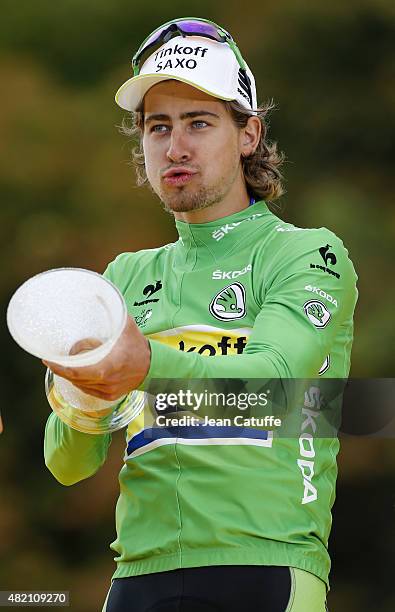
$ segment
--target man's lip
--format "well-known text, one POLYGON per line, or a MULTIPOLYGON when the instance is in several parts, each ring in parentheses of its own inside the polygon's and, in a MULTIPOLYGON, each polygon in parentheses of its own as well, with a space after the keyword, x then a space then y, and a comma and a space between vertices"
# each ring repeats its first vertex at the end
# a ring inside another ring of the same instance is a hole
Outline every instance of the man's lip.
POLYGON ((196 171, 191 170, 184 167, 176 167, 169 169, 162 174, 163 178, 167 178, 179 175, 185 175, 185 174, 189 175, 193 175, 197 173, 196 171))

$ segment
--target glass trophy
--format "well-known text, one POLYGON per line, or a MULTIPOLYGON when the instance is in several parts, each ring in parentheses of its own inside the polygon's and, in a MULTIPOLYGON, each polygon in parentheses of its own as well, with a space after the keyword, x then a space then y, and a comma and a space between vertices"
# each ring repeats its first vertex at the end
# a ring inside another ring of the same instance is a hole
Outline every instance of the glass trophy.
MULTIPOLYGON (((122 333, 127 319, 127 309, 122 294, 111 282, 95 272, 78 268, 58 268, 41 273, 31 278, 19 287, 10 300, 7 312, 7 324, 12 337, 25 350, 36 357, 68 367, 82 367, 96 364, 109 354, 122 333)), ((93 434, 110 433, 124 427, 141 413, 145 404, 145 392, 135 390, 113 402, 87 395, 67 380, 47 369, 45 380, 45 390, 50 406, 62 421, 78 431, 93 434)))

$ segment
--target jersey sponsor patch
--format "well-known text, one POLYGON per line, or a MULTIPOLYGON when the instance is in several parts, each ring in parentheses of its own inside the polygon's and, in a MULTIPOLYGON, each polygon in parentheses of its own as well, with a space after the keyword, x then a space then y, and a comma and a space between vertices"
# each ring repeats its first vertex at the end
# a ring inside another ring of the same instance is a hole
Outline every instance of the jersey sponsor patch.
POLYGON ((332 304, 337 308, 338 304, 337 300, 323 290, 318 287, 317 287, 310 285, 305 285, 304 289, 318 295, 326 300, 332 304))
POLYGON ((309 300, 303 306, 305 313, 313 325, 317 328, 324 328, 329 322, 331 318, 331 314, 323 302, 316 300, 309 300))
POLYGON ((310 263, 310 269, 318 269, 323 271, 339 279, 340 278, 340 274, 332 269, 328 267, 328 265, 335 266, 337 262, 337 258, 335 254, 329 250, 333 247, 327 244, 318 249, 320 255, 325 263, 325 266, 317 264, 310 263))
POLYGON ((318 269, 323 271, 339 279, 340 278, 340 274, 324 266, 319 265, 310 263, 310 268, 313 269, 318 269))
POLYGON ((217 241, 219 241, 223 238, 230 232, 243 223, 247 221, 252 221, 263 216, 263 213, 256 213, 251 216, 247 218, 237 222, 229 223, 215 230, 212 234, 212 238, 217 241))
POLYGON ((319 248, 319 252, 326 265, 330 264, 331 265, 335 266, 337 262, 337 258, 335 254, 329 250, 333 247, 327 243, 326 245, 319 248))
POLYGON ((304 405, 301 411, 303 420, 301 427, 301 434, 299 438, 300 458, 296 461, 301 472, 303 480, 303 496, 301 501, 302 505, 316 501, 318 497, 318 492, 313 479, 315 472, 315 462, 316 454, 314 446, 314 438, 317 428, 317 420, 320 415, 319 411, 321 407, 322 401, 321 391, 318 387, 312 386, 304 393, 304 405))
POLYGON ((147 298, 140 301, 135 301, 133 305, 138 306, 145 305, 149 303, 155 303, 159 301, 159 297, 151 297, 163 288, 162 281, 157 279, 155 284, 149 284, 143 289, 142 294, 147 298))
MULTIPOLYGON (((166 445, 175 444, 204 446, 209 445, 248 445, 266 447, 272 447, 273 432, 249 427, 242 428, 222 427, 217 425, 208 427, 187 426, 183 427, 179 426, 173 430, 168 427, 155 427, 154 418, 147 404, 144 411, 129 423, 127 430, 127 447, 124 460, 133 459, 138 456, 166 445)), ((191 325, 166 330, 148 335, 148 337, 184 352, 196 352, 205 356, 242 354, 252 329, 247 327, 228 330, 207 325, 191 325)))
POLYGON ((137 325, 141 328, 145 327, 148 321, 151 317, 153 312, 152 309, 144 309, 140 314, 135 317, 135 321, 137 325))
POLYGON ((191 325, 167 330, 147 335, 150 338, 156 340, 183 352, 195 352, 205 356, 228 355, 242 354, 244 350, 252 330, 252 328, 241 328, 229 330, 206 325, 191 325))
POLYGON ((246 315, 246 292, 244 286, 240 283, 232 283, 216 294, 209 306, 210 313, 216 318, 223 321, 234 320, 242 318, 246 315))
POLYGON ((224 280, 222 279, 227 279, 231 280, 245 274, 250 271, 252 270, 252 266, 250 263, 240 270, 228 271, 223 271, 219 269, 213 271, 212 275, 212 279, 216 280, 217 279, 224 280))

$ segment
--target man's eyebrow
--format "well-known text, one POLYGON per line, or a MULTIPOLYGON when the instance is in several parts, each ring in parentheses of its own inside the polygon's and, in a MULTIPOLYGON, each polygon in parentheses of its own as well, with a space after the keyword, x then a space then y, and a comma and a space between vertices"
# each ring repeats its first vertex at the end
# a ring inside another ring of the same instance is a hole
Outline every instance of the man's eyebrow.
MULTIPOLYGON (((179 118, 182 120, 199 117, 206 116, 210 116, 214 117, 218 119, 220 118, 218 114, 205 110, 196 110, 198 111, 193 111, 182 113, 179 118)), ((171 121, 171 116, 164 114, 152 114, 145 118, 145 122, 146 124, 152 121, 171 121)))

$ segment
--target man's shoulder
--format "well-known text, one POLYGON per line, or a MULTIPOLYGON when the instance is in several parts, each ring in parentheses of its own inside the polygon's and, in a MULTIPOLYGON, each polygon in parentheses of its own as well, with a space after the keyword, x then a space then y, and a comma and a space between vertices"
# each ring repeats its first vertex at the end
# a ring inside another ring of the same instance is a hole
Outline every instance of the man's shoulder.
POLYGON ((112 263, 118 266, 130 265, 134 265, 137 263, 147 262, 151 260, 154 260, 164 255, 175 247, 176 243, 170 243, 158 247, 147 249, 142 249, 138 251, 124 252, 116 256, 112 263))
POLYGON ((176 243, 170 243, 156 248, 144 249, 132 252, 123 252, 117 255, 114 260, 110 262, 104 272, 104 276, 108 277, 111 280, 115 280, 115 276, 120 277, 126 275, 130 275, 136 268, 140 270, 149 268, 150 266, 154 266, 157 261, 164 257, 175 247, 176 243))
POLYGON ((342 240, 334 231, 325 227, 307 228, 298 226, 282 220, 272 212, 270 222, 266 227, 267 231, 262 233, 262 240, 257 240, 257 247, 268 273, 276 276, 279 272, 282 276, 307 269, 328 269, 336 265, 335 270, 341 269, 337 274, 348 271, 351 279, 356 279, 356 274, 349 253, 342 240))
POLYGON ((311 228, 302 228, 279 220, 274 228, 269 250, 262 249, 262 261, 267 261, 266 276, 269 285, 276 283, 290 282, 292 278, 301 277, 306 284, 316 285, 327 290, 340 291, 343 287, 353 296, 358 278, 348 251, 340 237, 327 227, 311 228))
POLYGON ((285 242, 293 240, 294 242, 303 241, 303 242, 316 239, 318 237, 325 235, 331 236, 337 238, 335 233, 326 227, 316 227, 310 228, 304 227, 300 227, 290 222, 285 221, 274 215, 272 219, 276 221, 273 224, 273 235, 280 241, 285 242))
POLYGON ((284 255, 287 255, 286 259, 293 258, 298 255, 311 253, 312 250, 317 249, 324 248, 328 245, 329 248, 337 248, 348 253, 341 239, 331 230, 325 227, 313 228, 309 228, 299 227, 291 223, 283 221, 277 217, 273 217, 277 220, 273 224, 270 245, 274 252, 281 254, 281 259, 284 259, 284 255))

